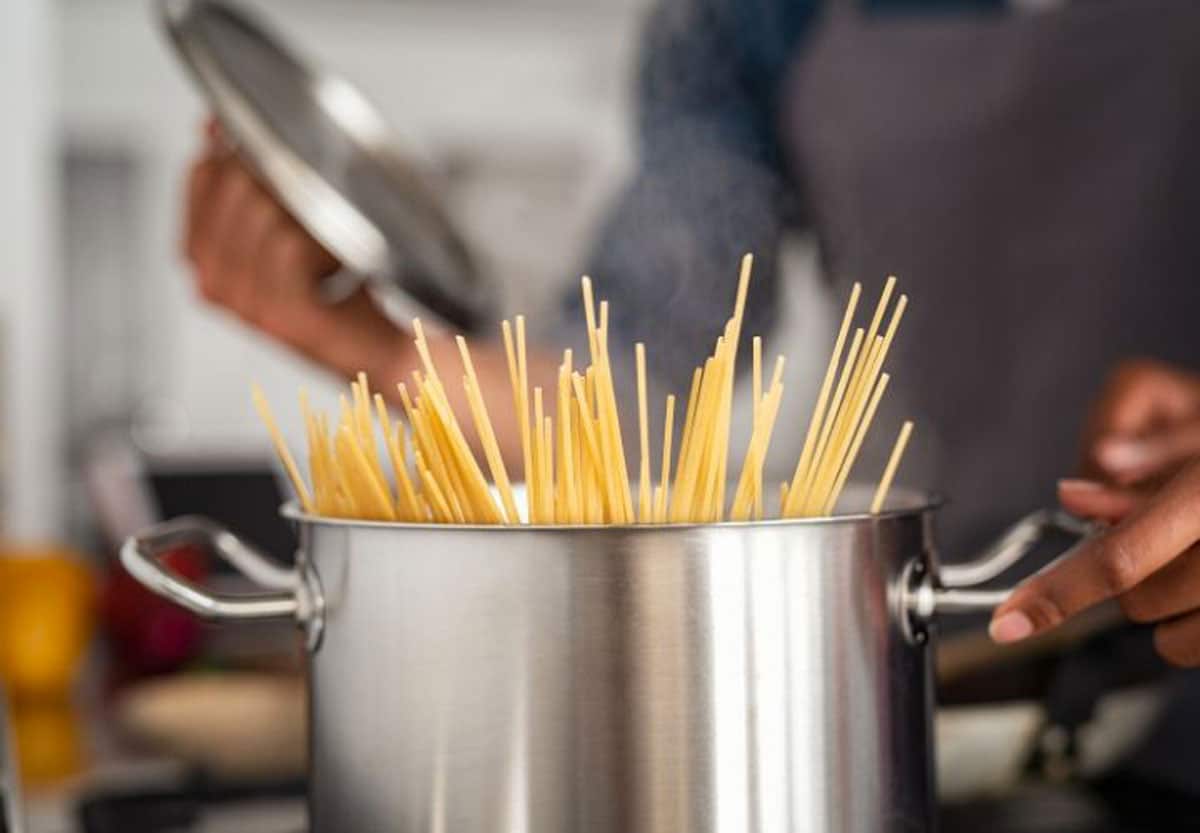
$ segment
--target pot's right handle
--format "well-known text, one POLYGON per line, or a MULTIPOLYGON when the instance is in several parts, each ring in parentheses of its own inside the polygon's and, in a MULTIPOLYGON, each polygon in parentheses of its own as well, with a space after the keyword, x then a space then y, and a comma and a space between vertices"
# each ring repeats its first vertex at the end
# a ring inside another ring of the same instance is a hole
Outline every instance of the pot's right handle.
POLYGON ((1079 539, 1076 543, 1091 537, 1103 529, 1102 525, 1076 518, 1062 511, 1040 510, 1027 516, 1016 523, 980 557, 967 563, 942 566, 936 575, 927 575, 920 560, 915 560, 906 567, 901 583, 905 611, 914 635, 923 634, 924 626, 938 614, 989 612, 1001 604, 1013 591, 1013 587, 991 590, 974 589, 995 578, 1022 560, 1032 549, 1052 532, 1066 533, 1079 539))
POLYGON ((323 622, 324 604, 319 585, 311 570, 297 571, 280 567, 229 530, 206 518, 190 515, 163 523, 126 540, 120 551, 121 563, 135 579, 152 592, 206 619, 214 621, 235 621, 292 619, 307 631, 310 651, 318 646, 323 622), (213 593, 171 572, 160 557, 181 545, 205 544, 245 576, 273 592, 252 596, 213 593))

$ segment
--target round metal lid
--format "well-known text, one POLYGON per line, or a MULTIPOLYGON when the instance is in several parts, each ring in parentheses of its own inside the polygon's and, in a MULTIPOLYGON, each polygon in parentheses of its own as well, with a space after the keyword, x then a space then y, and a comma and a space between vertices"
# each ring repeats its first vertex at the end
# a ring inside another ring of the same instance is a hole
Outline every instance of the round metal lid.
POLYGON ((471 332, 488 321, 493 307, 493 289, 476 267, 470 253, 419 167, 401 151, 395 138, 373 105, 348 82, 313 68, 248 12, 220 0, 160 0, 160 10, 171 40, 243 158, 305 228, 350 270, 384 291, 398 291, 448 323, 471 332))

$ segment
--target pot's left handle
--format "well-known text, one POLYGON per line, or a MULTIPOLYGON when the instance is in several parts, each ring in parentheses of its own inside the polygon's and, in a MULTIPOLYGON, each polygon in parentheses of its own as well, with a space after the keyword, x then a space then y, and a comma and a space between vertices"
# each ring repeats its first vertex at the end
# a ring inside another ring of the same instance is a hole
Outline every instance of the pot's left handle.
POLYGON ((190 515, 162 523, 126 540, 120 551, 122 564, 129 573, 150 591, 209 621, 293 620, 307 632, 310 651, 318 648, 324 617, 324 602, 316 576, 310 569, 300 571, 283 568, 240 539, 233 532, 206 518, 190 515), (161 560, 161 556, 180 545, 204 544, 247 577, 272 592, 251 596, 213 593, 170 571, 161 560))
POLYGON ((977 588, 1017 564, 1051 533, 1065 533, 1077 539, 1073 547, 1103 530, 1102 525, 1081 520, 1061 511, 1041 510, 1027 516, 1016 523, 980 557, 968 563, 942 566, 936 575, 928 575, 921 560, 914 560, 908 564, 901 579, 901 591, 906 623, 911 636, 917 641, 923 641, 925 624, 939 614, 990 612, 1004 602, 1014 587, 983 591, 977 588))

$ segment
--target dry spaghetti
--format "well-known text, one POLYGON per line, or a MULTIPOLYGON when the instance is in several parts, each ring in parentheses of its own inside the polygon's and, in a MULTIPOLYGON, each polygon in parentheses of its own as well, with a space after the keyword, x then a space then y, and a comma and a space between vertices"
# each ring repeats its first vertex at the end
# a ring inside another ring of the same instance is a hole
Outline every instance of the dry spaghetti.
MULTIPOLYGON (((581 280, 588 351, 586 366, 565 350, 551 390, 530 386, 525 318, 503 322, 501 330, 521 451, 523 496, 510 477, 466 340, 456 338, 471 432, 483 454, 480 462, 454 409, 420 320, 413 327, 421 368, 395 390, 406 420, 393 419, 381 394, 373 391, 361 373, 341 399, 335 421, 313 410, 303 392, 300 399, 308 449, 307 480, 287 446, 263 394, 255 387, 254 400, 304 511, 321 516, 402 522, 477 524, 571 524, 700 523, 759 520, 765 516, 764 471, 784 395, 784 358, 777 357, 769 381, 763 378, 761 338, 752 338, 751 427, 737 478, 729 470, 735 376, 753 260, 748 254, 743 260, 731 315, 708 357, 695 369, 676 439, 676 396, 666 397, 655 484, 645 344, 635 344, 637 468, 635 485, 629 476, 609 343, 609 304, 595 301, 591 279, 581 280)), ((853 469, 891 378, 883 369, 909 300, 903 295, 891 305, 896 279, 888 278, 867 328, 853 328, 862 286, 854 283, 816 399, 792 478, 779 488, 779 515, 786 518, 832 515, 853 469)), ((912 422, 904 423, 876 490, 870 512, 881 512, 912 433, 912 422)))

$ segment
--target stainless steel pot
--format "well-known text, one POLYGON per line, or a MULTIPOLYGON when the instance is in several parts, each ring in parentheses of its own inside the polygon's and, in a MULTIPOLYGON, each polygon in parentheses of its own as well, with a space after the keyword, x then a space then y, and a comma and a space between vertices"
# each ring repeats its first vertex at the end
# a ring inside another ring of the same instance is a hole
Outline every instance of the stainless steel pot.
POLYGON ((311 815, 314 833, 422 831, 530 833, 868 833, 933 830, 931 625, 938 614, 990 609, 1006 594, 971 589, 1016 562, 1051 528, 1087 532, 1070 518, 1042 512, 1022 520, 986 555, 967 566, 940 566, 934 530, 935 500, 907 493, 886 514, 744 524, 614 528, 494 528, 381 524, 315 519, 287 509, 301 531, 297 571, 275 568, 230 533, 200 519, 180 518, 127 541, 122 561, 147 587, 197 613, 219 621, 292 617, 306 630, 310 655, 311 815), (272 593, 256 598, 215 596, 167 571, 156 556, 174 544, 203 540, 272 593))

